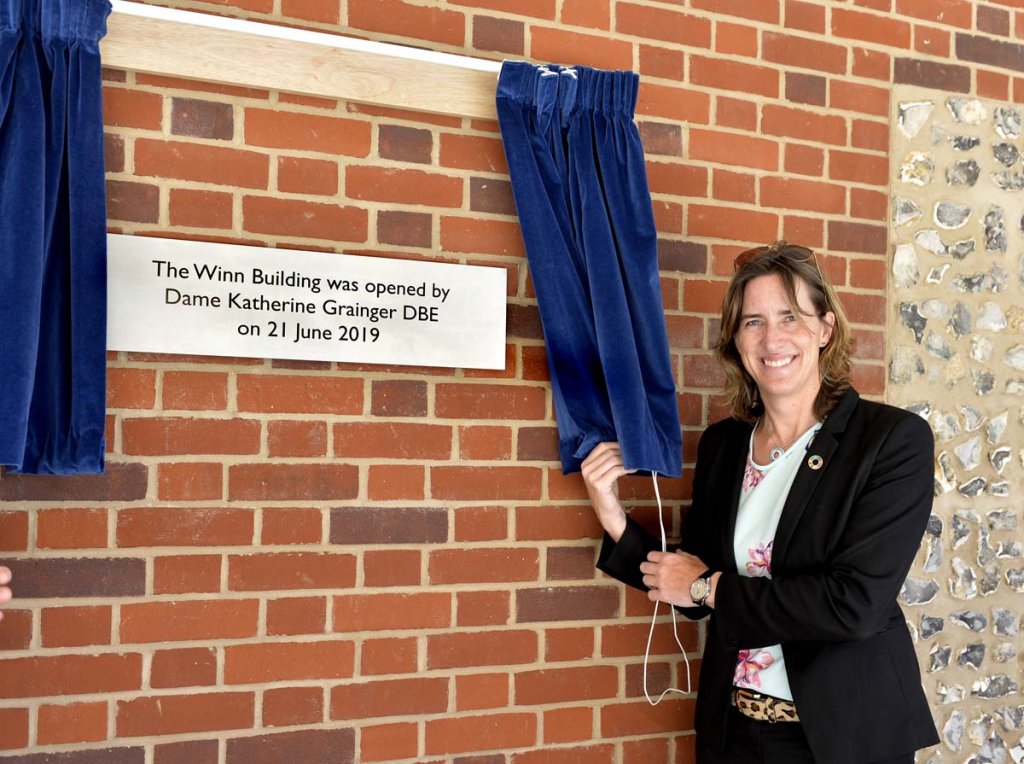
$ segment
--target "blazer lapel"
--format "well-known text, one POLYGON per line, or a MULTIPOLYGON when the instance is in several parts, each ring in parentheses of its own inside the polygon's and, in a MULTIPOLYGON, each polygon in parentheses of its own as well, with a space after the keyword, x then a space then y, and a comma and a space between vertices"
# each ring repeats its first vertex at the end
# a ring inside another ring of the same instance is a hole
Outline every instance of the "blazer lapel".
POLYGON ((742 428, 742 435, 729 440, 729 446, 722 461, 723 478, 722 485, 732 487, 726 506, 728 514, 722 539, 722 551, 726 572, 736 572, 736 565, 733 538, 734 539, 738 513, 738 507, 749 449, 750 426, 742 428))
MULTIPOLYGON (((827 418, 805 454, 792 484, 776 529, 772 550, 772 567, 781 569, 784 565, 784 560, 788 545, 820 481, 827 472, 832 458, 839 445, 837 437, 842 432, 860 396, 852 388, 844 394, 833 411, 827 418)), ((735 511, 732 517, 734 530, 735 511)))

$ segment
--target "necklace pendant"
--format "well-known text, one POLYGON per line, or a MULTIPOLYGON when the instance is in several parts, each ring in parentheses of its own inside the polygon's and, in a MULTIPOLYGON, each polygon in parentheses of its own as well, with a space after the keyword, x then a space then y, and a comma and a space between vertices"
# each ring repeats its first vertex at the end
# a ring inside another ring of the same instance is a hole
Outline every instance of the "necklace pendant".
POLYGON ((779 459, 785 454, 785 450, 780 446, 771 449, 769 453, 769 458, 771 462, 777 461, 779 459))

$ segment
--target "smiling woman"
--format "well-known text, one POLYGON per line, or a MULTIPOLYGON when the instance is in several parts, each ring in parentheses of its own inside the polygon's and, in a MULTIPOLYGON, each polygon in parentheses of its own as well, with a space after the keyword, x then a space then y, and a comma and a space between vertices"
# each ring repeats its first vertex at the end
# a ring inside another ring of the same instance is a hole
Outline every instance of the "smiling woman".
POLYGON ((733 416, 706 429, 698 448, 692 499, 678 551, 662 552, 658 541, 626 515, 617 497, 617 480, 626 473, 617 443, 600 443, 583 463, 583 474, 594 509, 607 533, 597 567, 696 619, 710 615, 701 669, 695 721, 699 764, 910 764, 917 749, 939 742, 923 692, 911 638, 896 598, 914 557, 931 510, 933 437, 926 421, 906 411, 860 399, 849 383, 850 331, 839 300, 808 249, 781 242, 742 253, 724 299, 717 353, 726 371, 733 416))

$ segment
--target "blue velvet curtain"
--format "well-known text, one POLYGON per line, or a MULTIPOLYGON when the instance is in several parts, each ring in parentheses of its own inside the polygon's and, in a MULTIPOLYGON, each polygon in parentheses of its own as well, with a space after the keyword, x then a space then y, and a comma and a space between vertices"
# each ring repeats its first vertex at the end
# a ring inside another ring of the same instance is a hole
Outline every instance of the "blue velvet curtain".
POLYGON ((602 71, 584 67, 537 66, 523 62, 504 62, 499 78, 496 101, 501 131, 531 274, 536 290, 548 353, 563 472, 575 472, 598 441, 619 440, 626 467, 673 476, 681 475, 681 433, 658 275, 655 227, 640 138, 633 121, 638 83, 635 73, 602 71))
POLYGON ((49 474, 95 473, 103 471, 105 392, 106 256, 104 168, 99 44, 111 6, 106 0, 0 0, 0 464, 13 472, 49 474))

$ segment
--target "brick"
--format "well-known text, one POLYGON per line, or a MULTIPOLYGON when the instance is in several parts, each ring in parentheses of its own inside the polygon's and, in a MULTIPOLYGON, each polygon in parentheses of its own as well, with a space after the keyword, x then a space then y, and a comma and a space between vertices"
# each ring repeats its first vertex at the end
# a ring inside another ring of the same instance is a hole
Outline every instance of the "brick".
MULTIPOLYGON (((243 98, 263 100, 269 100, 269 91, 228 85, 217 82, 210 82, 137 72, 135 79, 137 85, 179 90, 215 93, 243 98)), ((214 0, 218 3, 222 3, 226 0, 214 0)), ((243 3, 233 3, 237 7, 243 3)))
POLYGON ((316 203, 290 199, 248 196, 243 198, 243 227, 245 231, 257 233, 332 241, 365 242, 368 237, 368 214, 366 210, 356 207, 316 203))
POLYGON ((187 508, 161 507, 150 509, 122 509, 117 514, 116 541, 120 548, 163 546, 215 546, 248 545, 253 543, 253 510, 212 508, 187 508))
POLYGON ((952 42, 952 34, 947 30, 917 24, 914 28, 914 50, 927 55, 945 58, 950 57, 952 42))
POLYGON ((946 25, 969 29, 972 24, 972 3, 965 0, 895 0, 895 10, 897 14, 946 25))
POLYGON ((0 551, 24 551, 28 549, 29 524, 28 520, 29 514, 25 511, 0 511, 0 551))
POLYGON ((535 745, 537 730, 537 718, 535 714, 517 713, 507 713, 476 716, 432 719, 426 722, 425 749, 428 755, 521 748, 535 745))
POLYGON ((779 97, 779 74, 777 70, 755 65, 694 55, 690 62, 690 83, 722 90, 752 93, 770 98, 779 97))
MULTIPOLYGON (((978 70, 976 74, 977 76, 977 92, 980 97, 1003 101, 1009 100, 1009 77, 1001 73, 989 72, 982 70, 978 70)), ((1024 34, 1024 25, 1022 25, 1022 34, 1024 34)))
POLYGON ((523 623, 549 621, 604 619, 619 615, 619 594, 617 588, 606 586, 569 586, 567 587, 525 588, 516 591, 516 622, 523 623))
POLYGON ((395 0, 348 0, 348 23, 350 27, 407 38, 430 41, 460 47, 464 44, 464 13, 429 6, 420 6, 395 0))
POLYGON ((41 612, 41 638, 42 646, 47 648, 95 645, 109 645, 111 641, 111 606, 67 606, 61 607, 44 608, 41 612))
POLYGON ((254 454, 260 451, 260 423, 256 420, 234 419, 193 419, 169 418, 129 418, 122 421, 123 453, 135 455, 194 454, 254 454))
POLYGON ((106 180, 106 206, 108 219, 113 220, 143 223, 157 223, 159 219, 160 191, 158 186, 144 183, 114 180, 106 180))
POLYGON ((160 130, 163 110, 163 97, 159 94, 105 86, 103 90, 103 125, 110 126, 136 128, 146 130, 160 130))
POLYGON ((620 34, 640 37, 645 40, 659 40, 699 48, 709 48, 711 44, 711 22, 707 19, 664 8, 654 7, 633 3, 618 3, 616 7, 615 22, 615 31, 620 34))
POLYGON ((533 663, 538 658, 538 646, 537 635, 530 631, 509 630, 505 631, 459 632, 427 636, 427 669, 448 669, 480 666, 533 663))
POLYGON ((527 467, 456 467, 434 467, 430 468, 431 496, 436 499, 467 500, 496 500, 539 499, 540 495, 542 475, 539 469, 527 467))
POLYGON ((410 673, 418 673, 418 638, 405 638, 365 639, 362 642, 360 673, 365 676, 372 675, 410 673))
POLYGON ((816 142, 845 145, 847 134, 845 120, 841 117, 830 115, 824 115, 804 110, 771 105, 765 105, 762 117, 762 129, 767 134, 783 136, 816 142))
POLYGON ((563 24, 588 27, 606 30, 610 29, 610 3, 606 0, 602 2, 593 2, 593 0, 563 0, 560 18, 563 24))
POLYGON ((885 298, 881 295, 876 295, 845 293, 840 293, 843 306, 851 323, 873 324, 877 326, 884 326, 886 321, 885 298))
POLYGON ((470 179, 470 209, 477 212, 507 215, 516 215, 516 210, 511 184, 507 181, 490 178, 474 177, 470 179))
POLYGON ((10 650, 23 650, 28 648, 32 642, 33 614, 31 610, 13 610, 8 606, 2 610, 3 616, 2 620, 3 626, 0 630, 0 652, 10 650))
POLYGON ((537 549, 449 549, 430 552, 428 567, 429 582, 433 584, 451 584, 464 583, 536 581, 539 574, 539 562, 537 549))
POLYGON ((420 170, 365 166, 348 166, 345 173, 345 194, 352 199, 440 207, 461 207, 463 198, 463 179, 420 170))
POLYGON ((693 204, 689 210, 688 232, 691 236, 715 238, 761 243, 775 240, 778 228, 776 215, 753 210, 725 209, 721 207, 699 205, 693 204))
POLYGON ((830 106, 834 109, 859 112, 884 117, 888 115, 889 107, 889 89, 838 80, 833 80, 830 86, 830 106))
POLYGON ((852 217, 865 219, 873 221, 883 219, 886 215, 888 207, 888 198, 885 193, 856 188, 850 190, 850 213, 852 217))
POLYGON ((249 729, 254 723, 254 698, 251 692, 218 692, 214 693, 197 693, 186 695, 162 695, 154 697, 141 697, 117 702, 116 728, 118 737, 147 736, 234 729, 249 729))
POLYGON ((784 24, 786 28, 792 28, 821 34, 825 33, 825 8, 817 3, 798 0, 785 0, 784 24))
POLYGON ((267 423, 268 456, 273 457, 302 457, 325 456, 327 446, 327 424, 321 421, 302 421, 274 420, 267 423))
POLYGON ((659 233, 670 233, 677 234, 682 232, 683 208, 681 204, 662 200, 656 200, 652 202, 656 228, 659 233))
POLYGON ((108 173, 116 173, 123 172, 125 164, 124 145, 124 139, 120 136, 104 133, 104 151, 105 171, 108 173))
POLYGON ((368 481, 368 499, 376 500, 425 499, 425 468, 421 466, 405 465, 370 465, 368 481))
POLYGON ((814 218, 792 215, 783 217, 783 224, 782 237, 788 241, 800 242, 806 246, 813 248, 823 248, 825 238, 824 233, 825 229, 823 221, 819 218, 814 218))
POLYGON ((873 185, 884 186, 888 184, 888 157, 868 154, 831 150, 829 154, 829 178, 873 185))
POLYGON ((281 7, 282 15, 319 23, 335 25, 339 23, 339 9, 336 2, 330 2, 326 3, 321 0, 282 0, 281 7))
POLYGON ((658 244, 658 265, 660 271, 676 271, 682 273, 704 273, 707 265, 707 246, 693 242, 659 239, 658 244))
POLYGON ((524 52, 525 26, 523 22, 509 19, 496 18, 480 15, 474 15, 472 25, 472 46, 478 50, 513 54, 521 56, 524 52))
POLYGON ((264 727, 289 726, 320 723, 323 719, 323 690, 319 687, 283 687, 265 690, 263 695, 262 718, 264 727))
POLYGON ((645 700, 604 705, 600 710, 600 735, 605 738, 663 733, 692 728, 694 703, 693 699, 683 699, 667 698, 653 710, 645 700))
POLYGON ((786 143, 785 148, 784 170, 788 173, 819 177, 823 174, 825 153, 819 148, 798 144, 786 143))
POLYGON ((719 95, 716 99, 716 125, 754 132, 757 128, 758 112, 757 105, 745 100, 719 95))
POLYGON ((300 157, 279 157, 277 168, 277 186, 280 191, 301 194, 331 196, 337 194, 339 186, 339 168, 338 162, 300 157))
POLYGON ((884 123, 861 120, 854 120, 851 137, 851 143, 853 147, 883 152, 887 152, 889 147, 889 138, 888 125, 884 123))
POLYGON ((463 591, 456 594, 456 606, 457 610, 456 623, 460 628, 494 626, 506 626, 510 624, 511 618, 511 599, 508 591, 463 591))
POLYGON ((735 201, 748 204, 756 203, 756 180, 754 176, 743 173, 735 173, 723 170, 715 169, 713 173, 712 186, 712 194, 715 199, 723 201, 735 201))
POLYGON ((330 519, 330 544, 419 544, 444 542, 448 536, 448 517, 446 509, 425 507, 345 507, 332 509, 330 519))
POLYGON ((330 718, 343 720, 392 716, 399 716, 443 713, 448 709, 448 678, 417 678, 413 679, 383 680, 336 686, 331 689, 330 708, 330 718))
POLYGON ((107 512, 103 509, 59 508, 39 511, 37 515, 36 544, 39 548, 58 549, 81 548, 103 548, 107 546, 107 512))
POLYGON ((828 221, 828 249, 832 251, 851 252, 862 254, 886 254, 887 233, 885 226, 875 226, 859 223, 850 223, 842 221, 828 221))
POLYGON ((779 21, 779 0, 768 0, 755 4, 748 3, 741 0, 693 0, 692 7, 715 14, 734 16, 774 24, 779 21))
POLYGON ((938 88, 955 92, 969 93, 971 88, 971 72, 967 67, 909 58, 897 58, 895 61, 894 78, 895 83, 916 85, 924 87, 938 88))
POLYGON ((0 750, 23 748, 28 747, 29 735, 29 710, 25 708, 2 708, 0 712, 0 750))
POLYGON ((187 189, 171 189, 169 204, 170 222, 172 226, 219 229, 231 229, 233 225, 233 201, 230 194, 218 192, 187 189))
POLYGON ((372 129, 369 122, 357 119, 256 108, 248 108, 245 112, 245 141, 247 145, 363 157, 369 154, 371 143, 372 129))
POLYGON ((173 641, 241 638, 256 636, 259 604, 254 600, 184 600, 134 603, 121 606, 120 640, 124 643, 143 643, 173 641))
POLYGON ((107 373, 107 408, 150 409, 154 407, 156 398, 156 372, 148 369, 108 368, 107 373))
POLYGON ((266 619, 266 630, 268 635, 323 634, 326 628, 326 597, 285 597, 285 598, 267 600, 266 619))
POLYGON ((756 28, 745 25, 728 23, 720 20, 716 22, 715 43, 715 50, 720 53, 751 57, 756 57, 758 53, 758 46, 759 32, 756 28))
POLYGON ((351 677, 354 672, 354 642, 333 640, 293 643, 281 643, 230 645, 225 648, 224 684, 250 684, 292 680, 337 679, 351 677))
POLYGON ((593 628, 587 627, 577 628, 547 629, 544 633, 544 659, 546 663, 571 661, 581 661, 594 657, 595 641, 595 632, 593 628))
POLYGON ((154 753, 153 760, 154 764, 217 764, 219 760, 218 741, 214 740, 194 740, 154 745, 154 753))
POLYGON ((228 588, 232 591, 270 591, 294 589, 312 589, 351 588, 355 583, 355 556, 350 554, 338 554, 323 552, 283 552, 249 555, 229 555, 228 588))
POLYGON ((158 650, 153 654, 150 675, 150 685, 157 689, 203 686, 211 686, 217 683, 217 654, 215 648, 198 647, 182 649, 158 650))
POLYGON ((886 82, 890 81, 892 68, 891 57, 888 53, 863 48, 855 47, 852 52, 853 54, 852 73, 856 76, 881 80, 886 82))
POLYGON ((560 703, 614 697, 618 688, 618 672, 615 666, 608 665, 577 668, 563 668, 515 673, 515 701, 517 705, 531 705, 560 703))
POLYGON ((218 463, 186 463, 159 464, 158 471, 158 498, 164 501, 187 500, 215 500, 223 498, 223 466, 218 463))
POLYGON ((454 509, 455 541, 485 541, 505 539, 508 535, 508 513, 504 507, 464 507, 454 509))
POLYGON ((910 37, 911 25, 907 22, 883 16, 857 11, 835 8, 831 16, 831 34, 836 37, 865 41, 887 46, 906 49, 910 47, 910 37))
POLYGON ((398 594, 378 593, 367 595, 344 595, 335 597, 333 601, 333 631, 338 632, 349 632, 414 629, 439 629, 449 627, 451 620, 451 594, 442 592, 422 592, 414 594, 398 594))
POLYGON ((440 136, 440 162, 442 166, 453 168, 507 174, 508 170, 502 142, 498 139, 481 136, 445 133, 440 136))
MULTIPOLYGON (((846 210, 846 189, 840 185, 807 180, 779 177, 766 177, 761 179, 761 204, 765 206, 840 214, 846 210)), ((706 312, 716 312, 709 308, 706 312)))
POLYGON ((480 710, 505 707, 509 706, 509 677, 505 672, 489 674, 476 674, 456 677, 456 711, 480 710))
POLYGON ((6 699, 132 691, 141 689, 142 658, 137 654, 104 653, 93 655, 38 656, 0 660, 0 695, 6 699))
POLYGON ((380 125, 378 129, 378 152, 381 158, 409 162, 430 164, 432 159, 433 139, 432 131, 428 130, 399 125, 380 125))
POLYGON ((39 745, 53 745, 101 741, 107 738, 107 704, 103 702, 85 702, 60 705, 43 705, 39 707, 36 740, 39 745))
POLYGON ((1010 18, 1010 13, 1004 9, 981 5, 976 7, 976 15, 977 31, 992 35, 1005 36, 1009 36, 1011 27, 1010 18))
POLYGON ((552 547, 547 549, 546 560, 546 579, 550 581, 569 580, 590 580, 594 578, 594 552, 591 546, 585 547, 552 547))
POLYGON ((475 419, 543 419, 548 411, 545 388, 507 385, 494 385, 438 384, 435 390, 435 415, 440 418, 475 419))
POLYGON ((559 460, 558 441, 558 434, 556 429, 552 427, 521 427, 518 432, 517 461, 555 461, 559 460))
POLYGON ((794 35, 765 31, 762 36, 762 59, 790 67, 810 69, 836 74, 844 74, 847 70, 847 49, 843 46, 794 35))
POLYGON ((339 379, 335 377, 278 375, 261 375, 254 374, 237 376, 239 410, 271 413, 362 414, 363 402, 363 383, 361 379, 339 379))
POLYGON ((347 728, 305 730, 231 739, 227 740, 226 757, 227 764, 273 764, 277 762, 300 761, 356 761, 355 744, 355 730, 347 728))
POLYGON ((797 103, 821 106, 825 106, 827 99, 827 84, 824 77, 793 72, 788 72, 785 77, 786 89, 786 100, 793 103, 797 103))
POLYGON ((516 541, 525 541, 599 539, 603 533, 590 505, 581 506, 559 506, 557 511, 549 507, 518 507, 515 514, 516 541))
POLYGON ((220 555, 174 555, 154 558, 154 594, 176 594, 183 593, 220 592, 221 566, 222 560, 220 555))
POLYGON ((172 99, 171 122, 171 130, 172 134, 199 138, 229 140, 233 137, 234 130, 233 107, 227 103, 221 103, 198 99, 176 97, 172 99))
POLYGON ((442 249, 456 253, 480 253, 525 258, 525 253, 521 231, 518 222, 477 218, 463 218, 446 216, 441 218, 440 232, 442 249))
POLYGON ((691 129, 689 139, 688 155, 690 159, 702 160, 720 164, 745 166, 768 170, 776 170, 778 166, 778 142, 753 137, 707 130, 691 129))
POLYGON ((507 427, 487 426, 470 426, 459 428, 459 457, 464 460, 479 460, 504 461, 510 459, 512 454, 512 429, 507 427))
POLYGON ((639 48, 640 74, 645 77, 657 77, 680 81, 684 79, 685 64, 684 53, 680 50, 641 44, 639 48))
POLYGON ((267 189, 269 174, 269 160, 267 156, 259 153, 232 148, 194 144, 177 141, 164 141, 145 139, 135 139, 135 173, 140 176, 151 176, 257 189, 267 189))
POLYGON ((380 243, 403 246, 427 248, 432 246, 433 238, 433 216, 429 213, 421 213, 393 210, 378 210, 377 215, 377 238, 380 243))
POLYGON ((363 556, 363 582, 366 587, 418 586, 422 583, 421 568, 422 555, 419 551, 409 550, 366 551, 363 556))
MULTIPOLYGON (((125 557, 113 558, 79 558, 39 557, 41 558, 12 560, 7 563, 17 583, 17 596, 19 600, 39 598, 104 597, 137 596, 145 593, 145 560, 125 557)), ((4 482, 10 479, 5 475, 4 482)))
POLYGON ((452 428, 447 426, 408 423, 404 422, 354 422, 334 425, 334 456, 341 458, 381 458, 427 460, 450 459, 452 451, 452 428))
POLYGON ((552 28, 532 25, 530 37, 530 58, 537 60, 556 61, 571 61, 575 63, 605 69, 632 69, 633 45, 629 42, 604 35, 591 35, 559 28, 552 28))
MULTIPOLYGON (((600 652, 602 658, 616 658, 636 656, 637 645, 646 645, 649 632, 649 624, 618 624, 601 627, 600 652)), ((671 622, 665 621, 655 629, 650 648, 652 655, 676 656, 679 650, 673 631, 671 622)), ((678 623, 677 632, 679 639, 688 651, 697 651, 699 647, 699 632, 696 624, 687 621, 678 623)))

